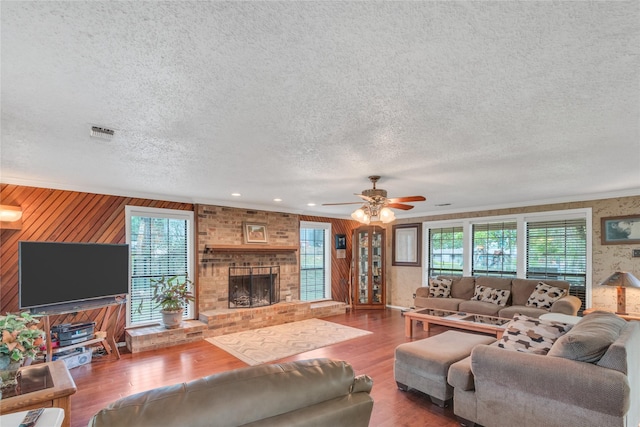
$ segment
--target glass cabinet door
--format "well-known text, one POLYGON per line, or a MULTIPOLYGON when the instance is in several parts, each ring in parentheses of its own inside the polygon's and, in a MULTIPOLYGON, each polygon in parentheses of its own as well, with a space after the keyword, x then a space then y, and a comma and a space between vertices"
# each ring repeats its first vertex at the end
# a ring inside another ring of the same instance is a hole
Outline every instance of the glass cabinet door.
POLYGON ((384 266, 385 258, 384 254, 385 248, 385 229, 375 226, 363 226, 354 230, 353 238, 354 276, 353 275, 354 284, 352 300, 355 306, 370 309, 380 309, 385 307, 385 278, 384 266))
POLYGON ((369 235, 368 231, 361 231, 357 233, 358 243, 358 285, 358 302, 364 304, 369 303, 369 235))
POLYGON ((371 266, 372 286, 372 290, 371 292, 372 298, 371 302, 375 304, 382 304, 382 281, 383 267, 382 244, 382 234, 373 232, 371 240, 371 266))

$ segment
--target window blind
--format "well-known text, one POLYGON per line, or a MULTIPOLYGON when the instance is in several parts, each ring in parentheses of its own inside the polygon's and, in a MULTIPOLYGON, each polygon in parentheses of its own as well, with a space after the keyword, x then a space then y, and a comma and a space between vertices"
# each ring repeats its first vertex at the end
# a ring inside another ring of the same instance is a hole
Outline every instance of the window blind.
POLYGON ((586 307, 586 262, 587 258, 586 235, 586 218, 568 220, 533 222, 527 223, 526 257, 526 277, 533 279, 549 279, 564 280, 571 283, 570 294, 576 296, 582 300, 582 308, 586 307))
POLYGON ((428 278, 439 275, 463 275, 463 226, 453 226, 455 227, 429 228, 428 250, 429 258, 428 278))
POLYGON ((513 222, 501 222, 481 224, 473 224, 472 231, 472 245, 473 249, 472 270, 472 275, 482 276, 505 277, 517 277, 517 224, 514 220, 513 222))
MULTIPOLYGON (((184 219, 177 219, 153 217, 131 216, 130 248, 131 260, 131 324, 137 324, 160 320, 161 314, 152 299, 153 293, 153 280, 163 277, 178 276, 181 280, 189 276, 188 247, 189 243, 188 228, 188 221, 184 219)), ((184 317, 190 317, 188 303, 185 307, 184 317)))

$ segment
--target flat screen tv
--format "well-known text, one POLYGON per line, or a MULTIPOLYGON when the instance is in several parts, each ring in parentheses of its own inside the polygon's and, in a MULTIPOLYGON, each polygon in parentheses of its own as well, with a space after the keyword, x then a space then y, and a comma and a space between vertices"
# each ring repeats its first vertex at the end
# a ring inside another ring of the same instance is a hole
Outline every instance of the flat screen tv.
POLYGON ((69 243, 20 241, 19 246, 19 308, 35 311, 39 308, 94 300, 128 294, 129 269, 129 257, 128 244, 69 243))

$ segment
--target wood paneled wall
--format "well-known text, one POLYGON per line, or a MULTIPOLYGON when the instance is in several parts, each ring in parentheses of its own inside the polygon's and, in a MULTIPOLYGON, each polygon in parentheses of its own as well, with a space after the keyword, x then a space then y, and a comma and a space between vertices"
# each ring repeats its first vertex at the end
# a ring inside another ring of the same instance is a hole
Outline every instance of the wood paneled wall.
MULTIPOLYGON (((186 210, 193 210, 192 204, 58 190, 4 184, 0 184, 0 201, 4 204, 21 206, 23 211, 22 226, 21 230, 0 230, 0 313, 18 312, 18 241, 45 241, 95 243, 125 243, 125 206, 129 205, 186 210)), ((51 317, 52 324, 93 321, 100 325, 104 317, 106 308, 78 313, 51 317)), ((124 340, 125 315, 122 315, 118 329, 123 335, 115 338, 119 341, 124 340)))
MULTIPOLYGON (((129 205, 184 210, 194 210, 194 205, 187 203, 164 201, 31 187, 8 184, 0 184, 0 200, 1 204, 20 205, 23 211, 22 226, 20 230, 0 230, 0 313, 18 312, 19 279, 18 272, 18 241, 40 241, 102 243, 125 243, 125 206, 129 205)), ((300 216, 300 220, 332 223, 332 300, 348 302, 348 294, 352 253, 351 246, 352 230, 359 225, 356 221, 310 216, 300 216), (333 238, 336 234, 345 234, 347 238, 346 259, 337 259, 333 238)), ((95 321, 99 326, 104 319, 106 309, 99 309, 51 317, 52 325, 66 323, 95 321)), ((114 338, 118 341, 124 341, 125 316, 122 315, 117 330, 121 332, 120 336, 114 338)))
POLYGON ((361 225, 357 221, 322 217, 300 215, 300 221, 323 222, 327 222, 331 223, 331 232, 332 234, 330 244, 332 248, 331 281, 331 286, 332 300, 349 303, 349 285, 351 273, 352 249, 352 234, 354 229, 361 225), (342 259, 337 258, 337 254, 334 242, 334 236, 337 234, 346 234, 346 258, 342 259))

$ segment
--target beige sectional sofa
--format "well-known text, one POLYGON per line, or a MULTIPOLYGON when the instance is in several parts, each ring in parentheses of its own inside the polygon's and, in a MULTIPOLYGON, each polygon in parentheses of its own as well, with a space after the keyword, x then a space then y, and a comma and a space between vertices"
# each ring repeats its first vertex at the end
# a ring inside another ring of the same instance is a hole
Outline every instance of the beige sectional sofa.
POLYGON ((475 345, 470 356, 455 363, 449 368, 447 380, 454 389, 453 405, 454 413, 464 420, 463 424, 471 426, 477 423, 486 427, 538 426, 553 427, 579 426, 584 427, 638 427, 640 421, 640 322, 627 322, 611 313, 595 312, 584 317, 569 331, 557 338, 546 355, 510 350, 499 347, 500 341, 490 345, 475 345))
POLYGON ((214 426, 221 427, 244 426, 303 426, 364 427, 368 426, 374 402, 369 393, 372 387, 372 380, 366 375, 355 376, 352 367, 346 362, 327 359, 314 359, 286 363, 254 366, 216 374, 186 383, 163 387, 122 398, 98 412, 89 422, 89 427, 112 427, 117 426, 140 427, 183 427, 214 426))
POLYGON ((564 295, 554 302, 548 308, 544 308, 544 304, 537 304, 534 297, 530 302, 533 293, 541 282, 552 288, 560 288, 568 292, 570 284, 566 281, 552 280, 541 280, 509 278, 483 277, 439 276, 431 280, 430 287, 421 287, 417 289, 414 304, 416 310, 424 308, 456 311, 477 314, 511 318, 515 314, 522 314, 532 317, 536 317, 549 312, 576 316, 581 304, 580 299, 574 296, 564 295), (433 292, 434 284, 440 283, 450 281, 449 296, 434 297, 433 292), (498 290, 499 296, 491 298, 477 298, 482 300, 475 300, 473 296, 478 295, 479 288, 487 292, 487 288, 498 290))

